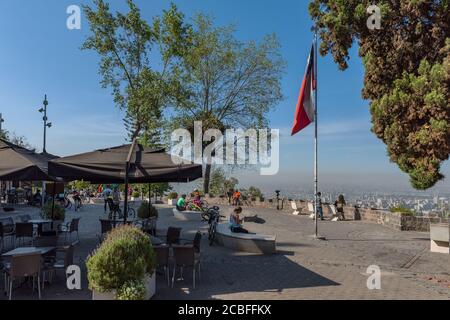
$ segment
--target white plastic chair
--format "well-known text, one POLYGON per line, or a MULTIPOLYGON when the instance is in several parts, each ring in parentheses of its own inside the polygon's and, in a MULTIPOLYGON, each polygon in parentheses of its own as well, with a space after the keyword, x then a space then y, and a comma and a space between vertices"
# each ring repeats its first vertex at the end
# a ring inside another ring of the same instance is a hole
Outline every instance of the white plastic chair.
POLYGON ((300 210, 299 212, 297 205, 295 201, 291 201, 291 206, 293 210, 294 210, 293 215, 297 215, 296 216, 300 214, 300 210))
POLYGON ((309 218, 311 219, 315 219, 315 213, 314 206, 312 202, 308 202, 307 204, 309 213, 310 213, 309 218))

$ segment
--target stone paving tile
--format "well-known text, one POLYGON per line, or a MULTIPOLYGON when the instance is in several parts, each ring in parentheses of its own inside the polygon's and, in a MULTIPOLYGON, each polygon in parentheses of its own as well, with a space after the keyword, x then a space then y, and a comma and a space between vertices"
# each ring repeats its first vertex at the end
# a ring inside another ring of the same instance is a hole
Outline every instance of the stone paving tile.
MULTIPOLYGON (((158 289, 155 299, 237 299, 241 300, 252 299, 410 299, 450 299, 450 289, 437 280, 450 275, 450 256, 430 253, 428 233, 408 232, 398 232, 378 225, 362 222, 320 222, 320 233, 328 238, 326 242, 311 239, 314 229, 313 221, 303 216, 294 216, 268 209, 246 209, 246 215, 256 214, 266 220, 265 224, 246 223, 246 227, 253 232, 277 235, 278 254, 264 256, 233 252, 225 248, 216 246, 210 247, 204 237, 202 244, 202 277, 197 289, 192 289, 192 271, 186 270, 184 282, 176 282, 174 288, 168 288, 164 278, 158 277, 158 289), (382 271, 381 290, 368 290, 366 286, 367 276, 364 272, 371 263, 379 265, 382 271)), ((83 278, 83 291, 69 291, 65 286, 64 274, 60 273, 55 282, 44 291, 43 298, 50 300, 67 300, 90 299, 92 294, 88 289, 84 262, 88 254, 98 245, 97 234, 100 230, 98 219, 104 216, 102 205, 88 205, 80 213, 68 212, 68 218, 81 215, 80 228, 81 243, 76 247, 76 260, 82 268, 83 278)), ((198 229, 206 235, 208 225, 198 222, 182 222, 175 220, 170 207, 161 204, 158 228, 162 233, 169 226, 179 226, 183 228, 182 238, 192 239, 198 229)), ((36 299, 37 294, 32 294, 30 288, 25 286, 14 291, 14 299, 36 299)), ((38 214, 34 209, 22 208, 17 214, 27 213, 38 214)), ((231 207, 223 207, 222 212, 227 213, 231 212, 231 207)), ((3 282, 0 286, 3 290, 3 282)))

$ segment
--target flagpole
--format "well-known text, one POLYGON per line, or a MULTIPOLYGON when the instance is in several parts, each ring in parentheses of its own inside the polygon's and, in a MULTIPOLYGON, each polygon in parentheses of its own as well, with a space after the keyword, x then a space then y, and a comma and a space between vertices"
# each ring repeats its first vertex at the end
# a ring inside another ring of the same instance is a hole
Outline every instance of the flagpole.
POLYGON ((315 92, 314 98, 315 100, 315 119, 314 124, 315 122, 314 147, 314 190, 315 196, 314 194, 315 204, 315 236, 317 240, 319 238, 318 233, 318 189, 318 66, 317 62, 318 58, 318 45, 317 47, 318 40, 317 31, 317 27, 314 27, 314 46, 315 56, 314 60, 315 92))

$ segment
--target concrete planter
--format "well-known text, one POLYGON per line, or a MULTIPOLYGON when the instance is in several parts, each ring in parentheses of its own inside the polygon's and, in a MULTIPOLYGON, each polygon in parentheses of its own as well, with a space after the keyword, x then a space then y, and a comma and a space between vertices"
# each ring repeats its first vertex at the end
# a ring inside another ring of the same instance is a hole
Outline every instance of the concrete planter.
MULTIPOLYGON (((150 300, 156 293, 156 272, 154 272, 152 276, 148 275, 145 277, 146 295, 145 300, 150 300)), ((113 290, 109 292, 103 293, 97 292, 93 290, 92 300, 107 301, 118 300, 116 299, 117 291, 113 290)))
POLYGON ((431 252, 450 254, 449 242, 450 244, 450 224, 446 223, 438 223, 436 224, 430 224, 430 228, 431 252))

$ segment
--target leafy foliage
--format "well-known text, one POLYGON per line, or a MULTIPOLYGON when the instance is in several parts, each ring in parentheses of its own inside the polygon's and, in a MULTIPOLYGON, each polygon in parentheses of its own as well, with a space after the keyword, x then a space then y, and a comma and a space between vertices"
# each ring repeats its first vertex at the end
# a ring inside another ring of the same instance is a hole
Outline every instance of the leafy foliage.
POLYGON ((143 280, 136 280, 132 281, 129 281, 124 284, 117 292, 117 300, 126 300, 130 301, 145 300, 146 293, 146 289, 145 284, 143 280))
POLYGON ((412 210, 401 205, 399 206, 393 208, 392 207, 390 211, 394 213, 399 213, 403 215, 412 216, 416 215, 414 214, 416 213, 412 210))
POLYGON ((84 190, 88 189, 91 185, 90 183, 82 180, 77 180, 79 181, 70 182, 69 185, 72 189, 77 190, 84 190))
POLYGON ((95 290, 99 292, 107 292, 120 289, 130 284, 130 282, 143 281, 145 274, 152 274, 155 268, 156 262, 155 254, 151 244, 150 238, 137 228, 129 226, 122 226, 115 229, 109 233, 106 239, 99 248, 94 251, 88 258, 86 263, 88 274, 89 286, 91 290, 95 290))
POLYGON ((254 186, 252 186, 247 189, 242 189, 240 190, 243 196, 247 198, 263 198, 263 194, 261 190, 258 188, 254 186))
MULTIPOLYGON (((200 14, 194 19, 192 35, 192 44, 189 51, 181 57, 178 69, 180 84, 180 90, 174 102, 176 116, 170 123, 171 128, 186 128, 193 136, 194 126, 194 121, 202 121, 204 132, 210 129, 217 129, 224 134, 227 128, 240 128, 246 130, 252 128, 264 128, 268 126, 267 113, 282 99, 281 86, 281 76, 285 67, 285 63, 279 52, 280 45, 275 35, 268 35, 259 43, 254 41, 242 42, 235 38, 233 28, 229 26, 223 27, 215 27, 213 21, 210 17, 200 14)), ((204 177, 204 193, 209 193, 211 170, 211 165, 206 165, 204 177)))
POLYGON ((137 213, 139 218, 142 219, 146 219, 154 217, 158 217, 158 210, 152 205, 148 203, 150 202, 144 201, 143 201, 140 206, 137 213))
POLYGON ((158 134, 162 119, 162 107, 174 96, 173 91, 178 89, 177 78, 173 71, 173 62, 187 51, 190 35, 190 28, 183 23, 184 17, 173 4, 169 10, 164 11, 162 17, 155 17, 151 23, 144 20, 139 9, 132 0, 127 0, 129 12, 125 14, 119 12, 112 14, 108 3, 102 0, 94 0, 95 7, 84 6, 84 10, 90 25, 91 34, 81 49, 92 50, 98 53, 101 58, 99 70, 102 77, 101 85, 105 88, 112 88, 115 104, 126 111, 125 123, 131 138, 139 137, 148 142, 156 142, 160 139, 158 134), (157 70, 151 66, 160 64, 161 68, 157 70), (156 54, 151 57, 150 53, 156 54))
POLYGON ((228 179, 226 178, 226 174, 224 170, 223 169, 219 167, 214 169, 211 175, 210 188, 210 194, 218 196, 226 194, 228 190, 233 189, 237 186, 239 182, 236 178, 232 177, 228 179))
POLYGON ((372 130, 386 145, 390 159, 398 165, 400 169, 409 174, 412 186, 418 189, 428 189, 444 177, 440 172, 441 163, 449 158, 450 150, 450 3, 446 0, 427 1, 417 0, 381 0, 376 3, 381 9, 382 17, 382 30, 372 30, 368 29, 366 23, 369 16, 366 12, 366 8, 373 3, 369 0, 330 1, 322 0, 313 0, 310 5, 310 12, 319 30, 322 41, 320 51, 323 56, 331 52, 335 61, 343 71, 348 67, 349 50, 356 39, 359 45, 359 53, 362 58, 366 71, 362 95, 366 99, 371 100, 372 130))
POLYGON ((42 217, 45 219, 52 219, 56 221, 64 221, 65 219, 65 209, 61 206, 57 204, 54 205, 54 209, 52 202, 46 202, 42 208, 42 217), (52 211, 52 207, 53 209, 53 214, 52 211))
POLYGON ((174 192, 171 192, 170 194, 169 192, 168 199, 177 199, 178 197, 178 193, 174 192))

